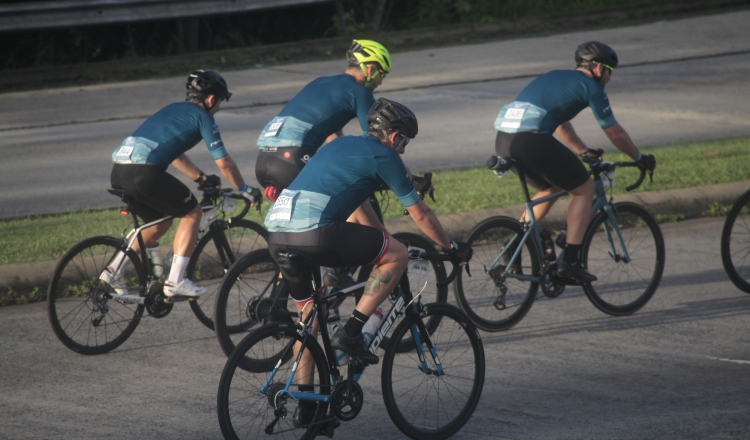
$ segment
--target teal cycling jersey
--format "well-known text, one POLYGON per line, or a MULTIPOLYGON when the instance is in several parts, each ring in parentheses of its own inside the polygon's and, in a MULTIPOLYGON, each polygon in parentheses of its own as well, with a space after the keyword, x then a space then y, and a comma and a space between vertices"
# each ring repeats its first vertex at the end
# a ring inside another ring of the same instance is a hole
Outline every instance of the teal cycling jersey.
POLYGON ((168 105, 143 122, 130 137, 126 138, 122 143, 113 153, 112 158, 113 162, 123 164, 147 164, 159 166, 165 169, 177 158, 195 146, 203 139, 215 161, 228 155, 224 146, 218 126, 211 114, 198 105, 192 102, 182 102, 168 105))
POLYGON ((509 133, 527 132, 549 134, 553 133, 559 125, 572 119, 584 108, 590 107, 601 128, 605 129, 616 124, 616 120, 611 110, 607 96, 602 86, 582 72, 574 70, 554 70, 535 79, 522 90, 513 102, 503 107, 499 113, 494 124, 498 131, 509 133))
POLYGON ((337 75, 320 77, 312 81, 290 100, 277 116, 266 125, 258 140, 258 147, 262 149, 276 147, 300 147, 319 148, 331 134, 339 131, 356 116, 364 133, 369 129, 366 118, 367 113, 374 102, 373 92, 356 82, 353 76, 345 73, 337 75))
POLYGON ((335 221, 345 221, 378 188, 384 185, 391 189, 405 207, 415 205, 420 199, 408 177, 405 167, 398 154, 384 145, 375 137, 369 134, 357 137, 351 136, 339 137, 315 154, 287 189, 282 192, 266 216, 265 224, 269 232, 304 232, 324 226, 335 221))

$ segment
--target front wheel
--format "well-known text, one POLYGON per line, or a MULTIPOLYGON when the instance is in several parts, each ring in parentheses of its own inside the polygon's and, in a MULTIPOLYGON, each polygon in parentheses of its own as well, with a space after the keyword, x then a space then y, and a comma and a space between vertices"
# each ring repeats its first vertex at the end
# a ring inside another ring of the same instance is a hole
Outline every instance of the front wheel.
POLYGON ((665 265, 665 247, 662 233, 656 221, 648 211, 639 205, 628 202, 613 204, 613 214, 622 239, 621 243, 613 223, 606 212, 600 212, 588 226, 581 249, 582 261, 590 273, 596 276, 598 280, 584 286, 585 293, 595 307, 605 313, 616 316, 629 315, 642 308, 651 299, 659 285, 665 265))
POLYGON ((729 278, 735 286, 746 293, 750 293, 750 191, 743 194, 734 204, 726 218, 721 235, 721 254, 723 266, 729 278))
POLYGON ((198 285, 206 288, 206 293, 189 303, 196 317, 208 328, 215 331, 213 319, 214 313, 213 308, 220 284, 229 267, 242 256, 254 250, 267 247, 267 231, 260 224, 244 219, 229 221, 219 221, 215 222, 197 244, 186 270, 186 277, 198 285))
POLYGON ((215 298, 214 315, 215 330, 220 346, 226 355, 230 356, 239 341, 251 330, 272 321, 292 323, 293 319, 288 312, 292 310, 296 315, 296 309, 280 275, 279 268, 267 249, 259 249, 243 256, 231 266, 218 289, 218 293, 215 298))
POLYGON ((328 407, 327 403, 319 403, 305 425, 298 426, 293 422, 298 403, 284 392, 291 375, 295 375, 294 382, 290 383, 289 391, 298 391, 300 382, 312 385, 306 390, 320 394, 331 394, 330 375, 325 354, 313 336, 307 338, 300 363, 296 364, 296 358, 292 352, 292 345, 301 346, 303 339, 296 326, 289 324, 274 324, 258 328, 243 339, 229 358, 222 373, 217 394, 217 409, 220 427, 225 439, 250 439, 275 438, 312 439, 320 432, 320 422, 324 419, 328 407), (242 367, 248 358, 262 363, 263 367, 251 372, 242 367))
POLYGON ((533 305, 539 285, 538 283, 519 279, 505 272, 507 266, 516 267, 515 274, 538 276, 540 269, 540 257, 533 239, 527 239, 516 262, 509 261, 524 235, 523 226, 517 221, 508 217, 492 217, 478 224, 469 234, 466 241, 475 251, 470 265, 473 273, 472 278, 460 271, 456 279, 455 291, 458 304, 477 327, 483 330, 493 332, 509 329, 521 321, 533 305))
POLYGON ((67 252, 57 264, 49 286, 47 299, 48 315, 53 331, 65 346, 78 353, 89 355, 106 353, 121 345, 134 331, 143 313, 144 303, 138 299, 146 293, 146 275, 140 260, 134 251, 130 250, 124 255, 127 260, 119 276, 99 279, 116 256, 120 255, 124 246, 122 241, 112 237, 93 237, 78 243, 67 252))
POLYGON ((404 319, 395 330, 383 358, 381 384, 386 408, 395 425, 410 438, 435 440, 448 438, 460 430, 471 417, 480 399, 485 377, 485 362, 483 345, 475 326, 460 310, 449 304, 432 303, 422 306, 421 312, 409 311, 404 319), (425 325, 431 320, 437 318, 438 326, 429 335, 425 325), (410 340, 411 350, 403 353, 395 348, 404 345, 404 339, 410 340))

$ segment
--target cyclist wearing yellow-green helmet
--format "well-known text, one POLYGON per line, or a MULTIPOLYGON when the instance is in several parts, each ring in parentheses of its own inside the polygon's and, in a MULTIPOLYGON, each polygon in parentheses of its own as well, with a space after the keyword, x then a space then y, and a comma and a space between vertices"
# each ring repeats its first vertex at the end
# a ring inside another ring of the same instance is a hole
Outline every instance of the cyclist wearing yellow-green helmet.
MULTIPOLYGON (((369 87, 373 79, 380 77, 379 85, 385 77, 391 70, 392 63, 389 53, 385 47, 379 43, 371 40, 353 40, 352 44, 347 52, 347 58, 349 62, 349 67, 359 67, 365 78, 365 87, 369 87)), ((377 85, 370 89, 373 90, 377 85)))

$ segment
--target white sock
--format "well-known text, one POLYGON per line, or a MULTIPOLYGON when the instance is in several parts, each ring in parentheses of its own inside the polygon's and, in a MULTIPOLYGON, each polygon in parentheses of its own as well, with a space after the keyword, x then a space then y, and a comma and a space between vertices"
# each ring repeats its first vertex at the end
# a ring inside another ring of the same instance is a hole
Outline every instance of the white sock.
POLYGON ((172 265, 170 271, 169 276, 167 280, 175 285, 182 281, 184 277, 184 273, 187 267, 191 257, 180 256, 175 254, 173 257, 172 265))
POLYGON ((127 270, 131 263, 130 258, 126 258, 126 254, 124 252, 120 251, 112 260, 109 265, 112 269, 114 275, 118 275, 123 274, 127 270))

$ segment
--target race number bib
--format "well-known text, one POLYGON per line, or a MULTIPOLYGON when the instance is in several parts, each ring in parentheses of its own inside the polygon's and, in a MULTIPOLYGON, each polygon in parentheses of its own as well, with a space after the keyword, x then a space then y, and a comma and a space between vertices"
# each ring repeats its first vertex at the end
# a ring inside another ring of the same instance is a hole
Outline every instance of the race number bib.
POLYGON ((529 107, 529 104, 513 103, 507 107, 501 126, 503 128, 520 128, 523 117, 526 111, 529 107))
POLYGON ((265 137, 272 137, 277 135, 287 118, 288 117, 276 117, 271 123, 269 127, 264 136, 265 137))
POLYGON ((281 221, 290 222, 293 210, 293 202, 295 198, 299 193, 299 191, 292 191, 285 189, 279 196, 271 209, 269 213, 269 221, 281 221))

